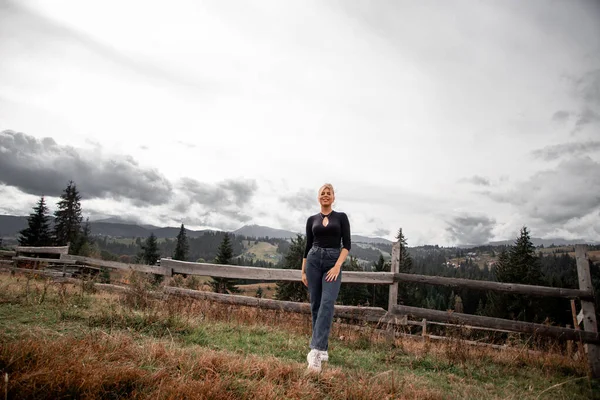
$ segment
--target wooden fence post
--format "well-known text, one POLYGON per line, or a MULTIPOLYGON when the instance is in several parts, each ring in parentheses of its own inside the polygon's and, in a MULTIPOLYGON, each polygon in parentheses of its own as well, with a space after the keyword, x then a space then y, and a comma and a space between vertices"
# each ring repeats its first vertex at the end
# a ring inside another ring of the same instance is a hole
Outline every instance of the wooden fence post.
MULTIPOLYGON (((571 309, 574 327, 575 330, 580 330, 579 324, 577 320, 577 315, 576 308, 575 299, 571 299, 570 301, 571 305, 571 309)), ((576 342, 575 347, 575 353, 579 352, 579 349, 583 349, 583 344, 580 339, 578 345, 576 342)))
MULTIPOLYGON (((399 271, 400 242, 399 241, 392 244, 391 265, 391 273, 398 273, 399 271)), ((392 312, 394 306, 398 304, 398 282, 396 281, 390 285, 389 290, 388 312, 392 312)))
MULTIPOLYGON (((576 245, 576 256, 578 277, 580 289, 592 290, 592 285, 588 259, 585 245, 576 245)), ((583 313, 583 317, 584 331, 593 332, 598 333, 594 301, 581 300, 581 305, 583 313)), ((598 380, 600 377, 600 345, 596 344, 586 343, 584 346, 584 351, 587 352, 589 364, 592 376, 598 380)))

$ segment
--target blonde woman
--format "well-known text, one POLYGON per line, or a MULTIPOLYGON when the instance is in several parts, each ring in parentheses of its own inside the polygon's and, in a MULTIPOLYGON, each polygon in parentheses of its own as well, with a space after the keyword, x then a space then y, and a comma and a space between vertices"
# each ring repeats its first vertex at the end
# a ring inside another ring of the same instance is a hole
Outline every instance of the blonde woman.
POLYGON ((312 336, 310 344, 310 351, 307 356, 309 370, 321 372, 321 361, 328 361, 328 341, 333 319, 334 307, 340 288, 342 275, 341 268, 351 248, 351 237, 349 220, 345 213, 333 211, 332 206, 335 200, 334 190, 332 184, 324 184, 319 191, 318 198, 321 209, 320 213, 310 216, 307 221, 306 228, 307 243, 302 264, 302 281, 309 289, 312 319, 312 336))

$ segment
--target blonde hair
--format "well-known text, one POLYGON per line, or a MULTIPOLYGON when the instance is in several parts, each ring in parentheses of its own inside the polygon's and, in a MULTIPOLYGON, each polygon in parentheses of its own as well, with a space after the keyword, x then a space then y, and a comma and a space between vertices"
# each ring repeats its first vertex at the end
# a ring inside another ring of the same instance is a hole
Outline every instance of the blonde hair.
POLYGON ((335 195, 335 191, 331 183, 326 183, 325 184, 321 186, 319 190, 318 195, 320 195, 323 189, 326 188, 330 189, 333 195, 335 195))

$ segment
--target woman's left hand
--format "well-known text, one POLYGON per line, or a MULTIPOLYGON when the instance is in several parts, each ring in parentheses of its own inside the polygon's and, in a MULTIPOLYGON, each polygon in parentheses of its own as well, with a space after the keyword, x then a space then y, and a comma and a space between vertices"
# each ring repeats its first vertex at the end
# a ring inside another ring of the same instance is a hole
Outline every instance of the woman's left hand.
POLYGON ((340 272, 341 268, 341 266, 340 265, 336 265, 328 271, 326 275, 326 281, 331 282, 336 280, 340 272))

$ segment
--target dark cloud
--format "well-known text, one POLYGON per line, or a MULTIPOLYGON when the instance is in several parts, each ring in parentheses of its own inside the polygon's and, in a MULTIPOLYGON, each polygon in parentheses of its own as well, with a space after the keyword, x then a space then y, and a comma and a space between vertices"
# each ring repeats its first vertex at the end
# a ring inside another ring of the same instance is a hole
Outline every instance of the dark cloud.
POLYGON ((250 201, 257 189, 257 184, 255 180, 227 180, 214 184, 204 183, 192 178, 182 178, 179 183, 179 187, 188 197, 192 203, 199 203, 209 208, 215 210, 230 206, 242 207, 250 201))
POLYGON ((575 81, 576 88, 578 92, 586 103, 591 106, 592 105, 600 106, 600 69, 596 69, 586 73, 581 77, 575 81))
POLYGON ((468 183, 480 186, 490 186, 490 182, 487 178, 476 175, 474 175, 473 177, 460 179, 459 182, 466 183, 468 183))
POLYGON ((243 212, 243 208, 248 204, 254 195, 258 187, 255 180, 233 180, 229 179, 213 184, 206 183, 190 178, 182 178, 178 186, 184 197, 177 200, 174 207, 177 212, 185 213, 195 205, 200 205, 203 211, 197 216, 201 218, 208 217, 212 214, 218 214, 239 222, 247 222, 251 220, 251 216, 243 212))
POLYGON ((600 164, 589 157, 580 157, 563 161, 555 168, 538 172, 525 181, 518 183, 509 191, 491 193, 490 197, 496 201, 513 204, 522 215, 539 220, 556 228, 572 220, 579 219, 592 214, 597 214, 600 209, 600 164))
POLYGON ((254 179, 248 180, 234 180, 230 179, 222 182, 218 184, 218 187, 232 194, 233 196, 234 202, 237 206, 241 207, 245 205, 249 202, 256 191, 258 187, 257 183, 254 179))
POLYGON ((578 132, 588 125, 592 123, 600 121, 600 115, 588 108, 585 108, 577 117, 575 125, 574 132, 578 132))
POLYGON ((559 110, 554 113, 552 117, 552 120, 556 122, 565 122, 570 116, 570 112, 562 110, 559 110))
POLYGON ((575 93, 582 103, 581 109, 576 115, 576 121, 572 133, 576 133, 582 130, 588 125, 600 122, 600 114, 593 110, 600 110, 600 69, 596 69, 586 73, 577 79, 572 79, 572 81, 575 93))
POLYGON ((559 158, 565 156, 582 155, 598 151, 600 150, 600 141, 589 141, 587 142, 576 142, 547 146, 532 152, 533 156, 547 161, 551 161, 559 158))
POLYGON ((496 220, 483 216, 466 215, 457 216, 447 221, 446 222, 448 226, 446 230, 451 240, 459 244, 474 244, 474 245, 488 243, 493 236, 492 231, 496 224, 496 220))
POLYGON ((314 208, 318 205, 317 198, 316 194, 310 190, 306 189, 297 192, 297 193, 280 197, 280 201, 281 201, 288 205, 291 209, 299 211, 303 211, 310 210, 314 208))
POLYGON ((40 140, 32 136, 8 130, 0 132, 0 182, 16 187, 27 194, 58 196, 71 180, 75 182, 83 198, 88 199, 96 198, 131 199, 136 205, 161 204, 168 202, 172 193, 172 187, 169 181, 156 170, 143 168, 130 156, 114 156, 106 157, 96 154, 85 154, 81 151, 72 147, 57 144, 52 138, 44 138, 40 140))

